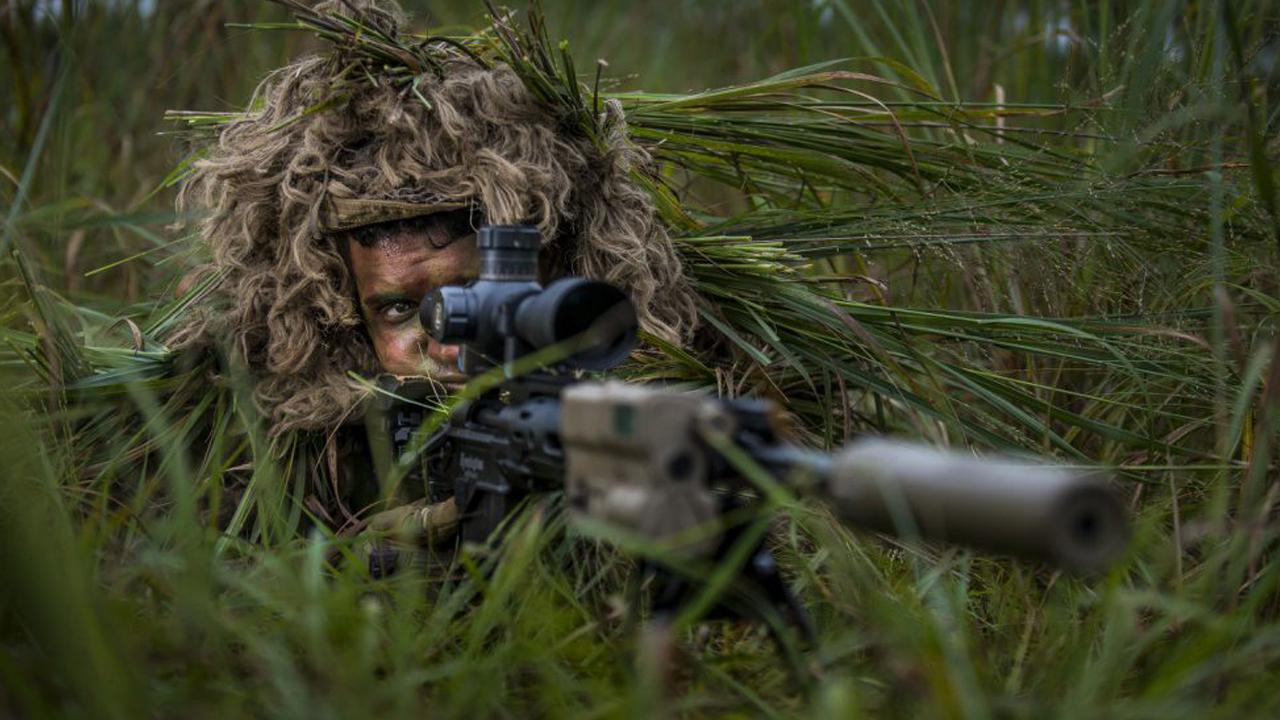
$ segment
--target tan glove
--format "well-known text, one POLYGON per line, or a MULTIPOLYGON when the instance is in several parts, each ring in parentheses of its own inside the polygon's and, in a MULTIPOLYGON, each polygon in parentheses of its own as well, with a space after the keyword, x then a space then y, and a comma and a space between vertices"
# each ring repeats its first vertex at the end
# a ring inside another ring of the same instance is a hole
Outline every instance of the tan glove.
POLYGON ((378 513, 371 517, 365 529, 361 534, 364 541, 361 545, 362 553, 368 560, 371 573, 376 577, 384 577, 396 571, 399 556, 444 543, 455 535, 458 529, 459 517, 454 498, 439 503, 429 504, 423 499, 378 513))
POLYGON ((451 538, 457 531, 459 517, 454 498, 438 503, 429 505, 423 499, 378 513, 371 517, 365 530, 366 534, 385 538, 404 545, 429 545, 451 538))

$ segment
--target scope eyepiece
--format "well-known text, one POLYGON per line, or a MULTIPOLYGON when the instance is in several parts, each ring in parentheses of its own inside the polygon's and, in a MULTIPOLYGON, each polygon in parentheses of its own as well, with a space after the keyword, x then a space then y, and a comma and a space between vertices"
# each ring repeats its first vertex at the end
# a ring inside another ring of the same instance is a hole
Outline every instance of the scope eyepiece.
POLYGON ((477 298, 469 288, 457 286, 445 286, 425 297, 420 312, 420 318, 429 335, 442 344, 460 344, 473 338, 478 305, 477 298))
POLYGON ((543 288, 537 281, 540 235, 533 226, 495 225, 481 227, 476 238, 481 257, 480 277, 465 286, 445 286, 424 297, 420 309, 420 320, 430 336, 442 344, 460 344, 459 368, 464 374, 473 375, 500 364, 509 363, 533 351, 571 341, 576 345, 562 363, 582 369, 602 371, 623 361, 634 346, 638 328, 634 308, 623 291, 608 283, 575 277, 562 278, 543 288))

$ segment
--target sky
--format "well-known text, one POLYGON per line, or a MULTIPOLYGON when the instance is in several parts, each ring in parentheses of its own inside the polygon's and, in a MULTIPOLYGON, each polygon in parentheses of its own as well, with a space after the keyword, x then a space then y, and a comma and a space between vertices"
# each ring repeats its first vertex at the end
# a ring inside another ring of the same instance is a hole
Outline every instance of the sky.
MULTIPOLYGON (((75 4, 82 6, 90 4, 101 5, 112 5, 120 7, 136 6, 141 13, 145 15, 151 13, 159 0, 74 0, 75 4)), ((64 0, 35 0, 35 9, 38 16, 61 16, 64 0)), ((176 2, 185 0, 164 0, 168 2, 176 2)))

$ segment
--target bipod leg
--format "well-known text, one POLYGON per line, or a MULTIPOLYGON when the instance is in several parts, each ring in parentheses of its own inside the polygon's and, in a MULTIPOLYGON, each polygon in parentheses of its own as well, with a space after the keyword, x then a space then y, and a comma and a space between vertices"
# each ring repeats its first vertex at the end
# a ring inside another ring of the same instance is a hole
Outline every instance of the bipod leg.
POLYGON ((779 653, 788 660, 794 680, 806 690, 812 686, 812 681, 821 678, 821 669, 815 664, 805 663, 802 648, 817 649, 817 637, 810 616, 782 575, 771 551, 764 547, 762 542, 743 569, 739 582, 730 593, 736 595, 735 602, 726 598, 726 606, 732 601, 738 614, 754 619, 764 624, 779 653))
POLYGON ((766 548, 760 546, 743 571, 742 579, 761 593, 766 608, 780 617, 798 632, 803 643, 810 647, 817 647, 817 637, 809 614, 782 576, 772 552, 766 548))
MULTIPOLYGON (((783 577, 772 553, 762 539, 740 571, 736 580, 706 615, 706 619, 744 619, 763 624, 779 653, 789 661, 795 681, 805 688, 822 673, 803 660, 802 648, 817 648, 816 633, 809 615, 783 577)), ((639 570, 640 578, 653 577, 650 593, 653 623, 669 624, 679 613, 680 609, 697 595, 697 583, 652 563, 643 563, 639 570)), ((737 531, 730 531, 714 556, 718 561, 737 538, 737 531)))

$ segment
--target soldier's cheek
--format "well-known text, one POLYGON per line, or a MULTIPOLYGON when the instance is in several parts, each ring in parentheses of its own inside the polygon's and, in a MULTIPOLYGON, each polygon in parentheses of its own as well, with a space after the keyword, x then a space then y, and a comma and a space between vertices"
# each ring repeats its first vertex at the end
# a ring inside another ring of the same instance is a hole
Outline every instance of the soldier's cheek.
POLYGON ((460 346, 456 345, 444 345, 428 337, 426 343, 426 355, 442 368, 446 370, 452 371, 456 369, 458 365, 458 357, 460 353, 460 346))
POLYGON ((383 371, 388 373, 407 376, 420 374, 422 370, 422 359, 425 336, 419 328, 406 328, 402 329, 383 329, 374 335, 375 348, 383 371))

